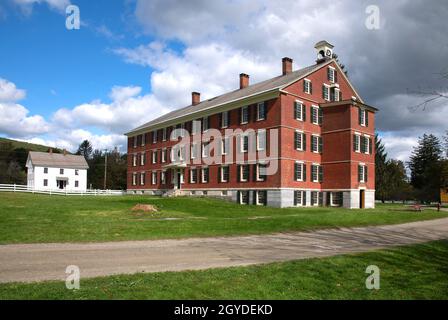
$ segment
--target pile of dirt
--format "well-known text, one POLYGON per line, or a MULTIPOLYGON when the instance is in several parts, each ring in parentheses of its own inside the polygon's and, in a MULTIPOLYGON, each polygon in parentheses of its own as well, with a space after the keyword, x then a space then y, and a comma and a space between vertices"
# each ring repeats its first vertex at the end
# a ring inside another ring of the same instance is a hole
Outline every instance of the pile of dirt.
POLYGON ((134 211, 138 211, 149 212, 154 213, 160 211, 154 205, 146 204, 137 204, 130 210, 134 211))

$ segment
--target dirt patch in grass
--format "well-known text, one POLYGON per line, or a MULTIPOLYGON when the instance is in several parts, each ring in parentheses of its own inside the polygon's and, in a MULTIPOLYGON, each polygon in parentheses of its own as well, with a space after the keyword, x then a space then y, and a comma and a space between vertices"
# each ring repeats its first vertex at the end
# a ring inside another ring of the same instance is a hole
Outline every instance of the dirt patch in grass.
POLYGON ((137 204, 130 210, 133 211, 139 211, 143 212, 156 213, 159 211, 156 206, 148 204, 137 204))

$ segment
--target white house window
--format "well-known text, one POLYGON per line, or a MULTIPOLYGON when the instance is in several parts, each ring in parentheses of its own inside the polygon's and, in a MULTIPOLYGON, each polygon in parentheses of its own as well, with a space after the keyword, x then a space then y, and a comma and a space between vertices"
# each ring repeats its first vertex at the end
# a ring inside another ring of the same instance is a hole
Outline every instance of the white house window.
POLYGON ((256 205, 266 205, 267 203, 267 191, 265 190, 258 190, 260 191, 256 191, 255 194, 256 205))
POLYGON ((44 179, 43 182, 43 184, 46 188, 48 185, 48 179, 44 179))
POLYGON ((321 166, 316 164, 313 164, 311 167, 311 174, 312 182, 322 182, 323 178, 323 171, 321 166))
POLYGON ((336 88, 332 88, 331 93, 331 101, 340 101, 340 89, 336 88))
POLYGON ((146 159, 145 154, 145 153, 141 153, 140 160, 140 164, 141 166, 145 165, 145 159, 146 161, 145 157, 146 159))
POLYGON ((330 86, 326 85, 325 83, 322 87, 322 98, 327 101, 330 101, 330 86))
POLYGON ((342 206, 343 202, 343 196, 342 192, 331 192, 331 206, 342 206))
POLYGON ((190 183, 196 183, 197 181, 197 170, 196 168, 192 168, 191 170, 190 168, 190 183))
POLYGON ((312 106, 311 109, 311 117, 312 123, 317 125, 321 125, 322 123, 323 114, 322 109, 317 106, 312 106))
POLYGON ((241 108, 241 122, 239 123, 244 124, 248 123, 249 119, 249 111, 248 106, 245 106, 241 108))
POLYGON ((140 185, 145 185, 145 173, 143 172, 141 173, 140 174, 140 185))
POLYGON ((157 172, 152 172, 152 183, 154 186, 157 182, 157 172))
POLYGON ((181 145, 183 146, 180 146, 178 154, 180 162, 181 160, 182 162, 185 158, 185 145, 181 145))
POLYGON ((220 178, 221 182, 228 182, 229 180, 230 173, 229 170, 229 166, 222 166, 220 169, 221 173, 220 178))
POLYGON ((369 154, 370 146, 370 141, 369 136, 364 136, 363 138, 364 142, 363 144, 364 148, 363 151, 365 154, 369 154))
POLYGON ((210 142, 204 142, 202 145, 202 157, 204 158, 209 157, 210 147, 210 142))
POLYGON ((132 178, 132 184, 133 186, 137 185, 137 173, 133 173, 132 178))
POLYGON ((240 181, 243 182, 247 182, 249 178, 249 165, 240 165, 240 181))
POLYGON ((296 182, 297 181, 304 181, 304 163, 302 162, 296 162, 295 165, 295 171, 294 173, 296 182))
POLYGON ((191 159, 195 159, 197 157, 197 153, 198 147, 197 143, 193 143, 192 145, 191 143, 191 149, 190 151, 191 159))
POLYGON ((368 179, 367 168, 368 167, 364 164, 359 164, 358 167, 358 181, 361 183, 366 183, 368 179))
POLYGON ((138 136, 134 136, 133 139, 133 147, 136 148, 137 146, 137 144, 138 136))
POLYGON ((167 140, 167 128, 163 128, 162 131, 162 140, 165 141, 167 140))
POLYGON ((306 204, 306 191, 299 190, 295 190, 297 191, 294 191, 294 205, 299 206, 305 206, 306 204))
POLYGON ((154 165, 157 161, 157 150, 153 150, 152 153, 152 162, 154 165))
POLYGON ((48 168, 44 168, 44 174, 48 174, 48 168))
POLYGON ((61 168, 60 170, 60 174, 63 175, 64 173, 64 169, 61 168))
POLYGON ((265 150, 266 148, 266 130, 262 129, 263 130, 258 130, 257 135, 257 150, 260 151, 265 150))
POLYGON ((359 108, 359 124, 362 126, 367 126, 367 113, 365 109, 359 108))
POLYGON ((222 112, 221 117, 221 127, 224 128, 228 127, 229 123, 229 113, 227 110, 226 112, 222 112))
POLYGON ((164 163, 165 163, 167 159, 166 160, 167 156, 167 150, 166 148, 162 150, 161 160, 163 164, 164 163))
POLYGON ((240 136, 240 149, 241 153, 245 153, 248 152, 249 142, 249 135, 247 134, 245 134, 240 136))
POLYGON ((152 131, 152 142, 153 144, 157 142, 157 130, 153 130, 155 131, 152 131))
POLYGON ((318 206, 319 204, 319 192, 315 191, 312 191, 311 194, 311 205, 314 206, 318 206))
POLYGON ((256 180, 259 181, 265 181, 266 179, 266 173, 267 167, 266 169, 266 164, 256 164, 256 180))
POLYGON ((146 145, 145 144, 145 142, 146 138, 145 140, 146 134, 142 134, 141 145, 142 146, 146 145))
POLYGON ((238 191, 238 193, 239 203, 242 204, 246 205, 249 204, 249 191, 238 191))
POLYGON ((166 182, 166 171, 162 171, 161 174, 161 184, 165 184, 166 182))
POLYGON ((75 175, 79 175, 79 170, 77 169, 75 169, 75 175))
POLYGON ((295 149, 299 151, 303 151, 305 150, 304 145, 305 139, 305 135, 304 133, 300 131, 296 131, 295 134, 295 142, 294 140, 295 145, 295 149))
POLYGON ((264 120, 266 119, 266 106, 265 102, 261 102, 257 104, 257 121, 264 120))
POLYGON ((209 128, 209 117, 207 116, 208 117, 203 117, 202 122, 203 131, 207 131, 209 128))
POLYGON ((303 83, 303 89, 304 93, 311 94, 312 94, 312 85, 311 80, 307 79, 305 79, 303 83))
POLYGON ((316 135, 312 135, 311 138, 311 151, 315 153, 322 153, 322 137, 316 135))
POLYGON ((204 167, 203 169, 202 167, 201 173, 202 183, 208 183, 209 179, 209 169, 208 167, 204 167))
POLYGON ((361 136, 359 133, 355 133, 353 137, 354 139, 353 145, 354 151, 359 153, 360 152, 361 152, 360 146, 360 142, 361 136))
POLYGON ((229 147, 229 139, 228 137, 224 137, 221 141, 221 153, 222 155, 226 155, 228 153, 229 147))
POLYGON ((335 80, 335 71, 334 67, 329 66, 327 70, 328 80, 329 81, 332 83, 333 83, 337 82, 335 80))
POLYGON ((196 134, 200 132, 201 122, 200 120, 193 120, 192 123, 192 134, 196 134))
POLYGON ((135 154, 133 154, 133 165, 134 167, 137 166, 137 155, 135 154))
POLYGON ((294 104, 294 116, 296 120, 305 121, 306 114, 305 105, 300 101, 295 101, 294 104))

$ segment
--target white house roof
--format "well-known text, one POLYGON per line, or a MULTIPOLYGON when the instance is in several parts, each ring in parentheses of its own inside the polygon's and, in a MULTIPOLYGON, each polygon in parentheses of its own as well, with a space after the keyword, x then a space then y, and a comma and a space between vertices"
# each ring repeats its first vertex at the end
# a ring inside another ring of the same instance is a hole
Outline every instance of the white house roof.
POLYGON ((78 169, 88 169, 89 167, 84 157, 85 156, 66 154, 50 153, 29 151, 28 158, 34 166, 57 167, 61 168, 78 169))

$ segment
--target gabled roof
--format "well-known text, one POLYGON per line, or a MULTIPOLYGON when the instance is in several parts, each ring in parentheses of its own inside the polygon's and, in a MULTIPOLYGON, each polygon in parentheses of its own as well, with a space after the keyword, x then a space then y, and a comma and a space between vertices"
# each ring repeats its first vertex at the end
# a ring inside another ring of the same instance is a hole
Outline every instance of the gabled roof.
MULTIPOLYGON (((317 70, 335 61, 334 59, 328 59, 327 61, 309 66, 292 72, 285 75, 281 75, 252 85, 245 88, 232 91, 210 99, 201 102, 195 105, 190 105, 173 111, 159 117, 136 128, 125 134, 127 135, 131 135, 153 127, 169 121, 202 112, 220 106, 240 100, 255 96, 272 91, 278 91, 303 78, 317 70)), ((347 82, 351 85, 349 81, 347 82)))
POLYGON ((88 169, 89 167, 84 157, 79 155, 64 154, 52 153, 38 152, 30 151, 28 156, 28 160, 30 160, 34 166, 57 167, 61 168, 78 169, 88 169))

